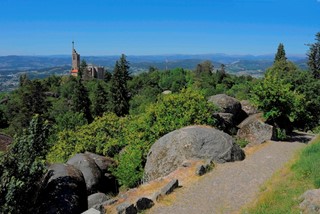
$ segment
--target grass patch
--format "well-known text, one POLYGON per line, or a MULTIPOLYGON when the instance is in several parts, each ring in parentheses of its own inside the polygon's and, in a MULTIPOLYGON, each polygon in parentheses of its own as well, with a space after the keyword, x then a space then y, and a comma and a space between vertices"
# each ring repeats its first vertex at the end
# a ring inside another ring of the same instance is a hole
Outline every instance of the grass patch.
POLYGON ((248 141, 244 139, 236 138, 236 143, 242 148, 246 147, 249 143, 248 141))
POLYGON ((252 206, 243 209, 241 213, 277 214, 290 213, 292 214, 300 214, 299 206, 300 202, 299 198, 306 190, 320 187, 320 136, 316 140, 296 155, 296 157, 283 168, 279 171, 263 186, 262 186, 260 195, 252 206))

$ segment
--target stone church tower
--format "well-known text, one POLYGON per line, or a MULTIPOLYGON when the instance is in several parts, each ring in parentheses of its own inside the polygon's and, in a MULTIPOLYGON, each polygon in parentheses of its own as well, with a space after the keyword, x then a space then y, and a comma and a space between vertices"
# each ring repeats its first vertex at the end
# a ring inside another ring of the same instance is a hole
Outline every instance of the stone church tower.
MULTIPOLYGON (((92 65, 93 64, 89 64, 86 69, 85 68, 82 75, 82 79, 86 80, 95 79, 104 79, 104 67, 92 65)), ((77 77, 80 67, 80 54, 78 54, 74 48, 74 42, 72 42, 72 62, 71 75, 77 77)))
POLYGON ((80 66, 80 54, 78 54, 74 48, 74 40, 72 43, 72 64, 71 75, 76 76, 78 75, 78 73, 80 66))

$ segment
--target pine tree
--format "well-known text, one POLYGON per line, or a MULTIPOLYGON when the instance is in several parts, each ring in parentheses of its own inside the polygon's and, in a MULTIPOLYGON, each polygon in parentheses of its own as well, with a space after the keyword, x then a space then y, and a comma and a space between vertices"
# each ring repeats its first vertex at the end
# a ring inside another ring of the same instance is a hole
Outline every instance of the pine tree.
POLYGON ((307 55, 308 55, 308 65, 315 79, 320 79, 320 32, 317 32, 315 40, 317 41, 313 44, 310 44, 309 47, 310 47, 309 51, 307 55))
POLYGON ((128 89, 127 82, 130 78, 129 65, 128 61, 126 59, 125 55, 122 55, 119 61, 116 62, 113 75, 111 81, 111 91, 113 103, 113 111, 119 116, 123 116, 129 113, 129 102, 130 98, 128 89))
POLYGON ((284 46, 281 42, 278 47, 277 53, 276 53, 274 62, 278 62, 282 61, 285 62, 287 60, 285 51, 284 46))
POLYGON ((87 64, 85 60, 82 60, 80 66, 78 73, 78 77, 80 78, 85 77, 86 79, 86 75, 87 71, 86 73, 87 65, 87 64))
POLYGON ((72 111, 75 112, 83 113, 88 121, 90 123, 92 120, 93 119, 90 111, 90 107, 91 103, 89 97, 88 92, 84 85, 83 85, 81 77, 76 80, 75 88, 74 86, 72 97, 72 111))
POLYGON ((108 111, 107 110, 108 96, 108 94, 103 87, 100 82, 97 82, 96 86, 94 89, 94 93, 92 103, 92 112, 94 116, 102 116, 104 112, 108 111))

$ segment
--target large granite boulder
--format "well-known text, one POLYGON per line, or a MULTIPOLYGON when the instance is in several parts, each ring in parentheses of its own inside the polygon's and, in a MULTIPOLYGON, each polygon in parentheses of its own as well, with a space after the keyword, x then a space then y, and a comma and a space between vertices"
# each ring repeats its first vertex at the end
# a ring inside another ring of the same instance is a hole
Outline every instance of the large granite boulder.
POLYGON ((98 191, 101 184, 100 183, 102 179, 102 173, 101 171, 93 159, 91 158, 86 154, 79 153, 69 159, 67 163, 73 166, 81 171, 84 177, 87 188, 88 195, 95 193, 98 191))
POLYGON ((320 189, 316 189, 312 190, 309 190, 304 193, 300 198, 302 201, 299 206, 302 212, 300 213, 304 213, 313 214, 320 213, 320 189))
POLYGON ((225 94, 218 94, 213 96, 209 97, 208 101, 212 103, 217 106, 220 110, 219 111, 220 114, 222 113, 227 114, 231 114, 232 116, 231 120, 224 120, 226 121, 220 120, 225 118, 220 116, 222 115, 218 115, 221 118, 217 117, 215 118, 218 119, 218 122, 222 122, 226 124, 226 127, 230 127, 228 123, 231 121, 232 129, 227 128, 222 130, 229 132, 228 133, 234 134, 228 130, 236 129, 236 125, 237 125, 243 121, 248 115, 242 110, 241 103, 236 99, 225 94))
POLYGON ((245 159, 245 154, 235 142, 232 137, 225 133, 214 128, 202 126, 189 126, 169 133, 161 138, 153 144, 148 154, 145 169, 145 180, 152 180, 169 174, 180 166, 187 160, 195 159, 212 160, 223 163, 223 162, 241 160, 245 159))
POLYGON ((240 139, 243 139, 247 141, 252 145, 257 145, 265 142, 274 138, 274 127, 265 123, 264 122, 264 118, 263 120, 262 114, 255 114, 250 116, 246 119, 238 126, 239 128, 237 135, 240 139))
POLYGON ((115 177, 115 176, 112 175, 110 169, 116 165, 116 162, 111 158, 99 155, 89 152, 85 152, 85 156, 86 155, 94 160, 94 161, 100 170, 102 174, 102 178, 100 182, 99 189, 100 192, 102 192, 106 193, 111 192, 115 194, 119 192, 119 185, 115 177))
POLYGON ((241 103, 242 110, 248 115, 250 116, 251 115, 259 113, 258 109, 251 104, 248 100, 243 100, 239 103, 241 103))
POLYGON ((48 171, 44 177, 41 184, 37 201, 38 213, 56 214, 57 213, 72 214, 76 214, 84 212, 88 209, 87 194, 86 186, 85 181, 83 175, 80 170, 77 169, 71 165, 65 164, 54 164, 49 167, 48 171))
POLYGON ((219 94, 209 97, 208 101, 213 103, 214 104, 218 107, 219 107, 221 111, 220 112, 226 113, 230 113, 234 115, 238 113, 241 109, 241 105, 239 101, 236 99, 225 94, 219 94))
POLYGON ((216 126, 219 129, 231 135, 235 135, 236 134, 238 130, 237 126, 235 122, 234 115, 230 113, 214 113, 213 116, 216 120, 217 121, 216 126))

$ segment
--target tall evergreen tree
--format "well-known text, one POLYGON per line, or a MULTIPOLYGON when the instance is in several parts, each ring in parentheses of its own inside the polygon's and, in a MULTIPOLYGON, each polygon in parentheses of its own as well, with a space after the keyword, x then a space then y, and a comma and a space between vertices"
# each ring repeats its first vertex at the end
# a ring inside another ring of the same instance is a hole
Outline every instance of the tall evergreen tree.
POLYGON ((126 82, 131 79, 130 73, 129 68, 130 70, 130 66, 129 63, 126 58, 126 55, 122 54, 120 58, 119 65, 119 67, 124 79, 126 82))
POLYGON ((90 107, 91 103, 89 97, 88 92, 84 85, 83 86, 82 79, 80 78, 78 78, 74 87, 72 97, 72 111, 75 112, 83 113, 88 121, 90 123, 92 120, 93 119, 90 111, 90 107))
POLYGON ((80 78, 85 77, 86 79, 86 74, 87 64, 85 60, 82 60, 80 66, 78 73, 78 77, 80 78))
POLYGON ((308 65, 313 75, 316 79, 320 79, 320 32, 317 32, 315 40, 317 41, 314 43, 309 45, 310 48, 308 54, 308 65))
POLYGON ((96 86, 95 86, 93 95, 92 104, 92 112, 94 116, 102 116, 104 112, 108 111, 107 110, 108 98, 108 94, 103 87, 100 82, 97 82, 96 86))
POLYGON ((119 116, 123 116, 129 113, 129 102, 130 98, 128 89, 127 82, 130 78, 129 66, 129 62, 126 59, 126 57, 123 53, 120 59, 120 60, 116 62, 113 75, 111 81, 111 91, 113 103, 113 111, 119 116))
POLYGON ((284 46, 282 43, 280 43, 277 50, 277 53, 276 53, 274 62, 285 61, 287 60, 285 51, 284 46))

